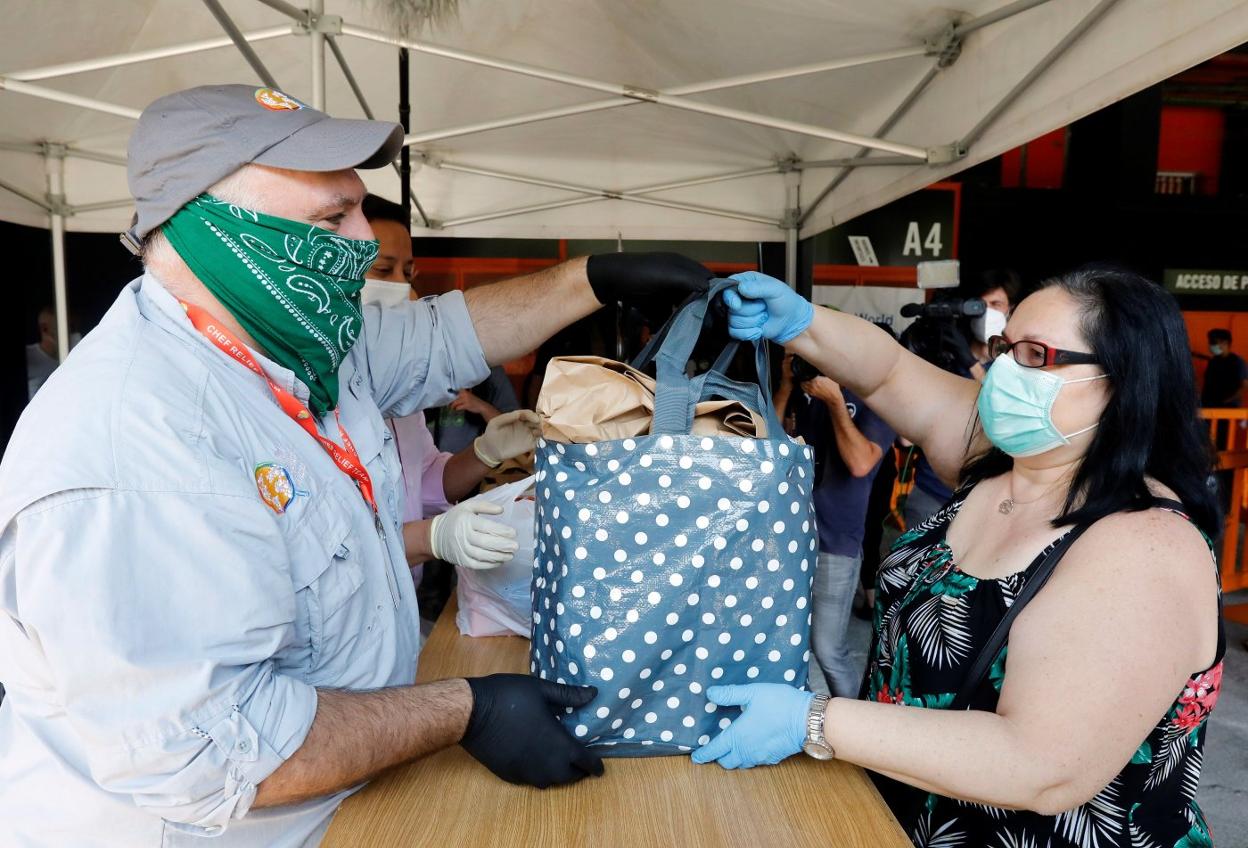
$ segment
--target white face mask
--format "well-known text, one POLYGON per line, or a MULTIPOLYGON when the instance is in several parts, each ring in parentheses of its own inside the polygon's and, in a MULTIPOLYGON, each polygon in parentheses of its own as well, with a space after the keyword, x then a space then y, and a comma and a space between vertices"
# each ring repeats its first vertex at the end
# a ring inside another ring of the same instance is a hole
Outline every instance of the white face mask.
POLYGON ((409 284, 366 278, 361 293, 361 303, 366 304, 376 303, 385 308, 391 307, 410 300, 411 287, 409 284))
POLYGON ((1007 314, 992 308, 986 308, 984 314, 973 318, 971 322, 971 329, 978 341, 986 344, 991 337, 1003 333, 1007 323, 1007 314))

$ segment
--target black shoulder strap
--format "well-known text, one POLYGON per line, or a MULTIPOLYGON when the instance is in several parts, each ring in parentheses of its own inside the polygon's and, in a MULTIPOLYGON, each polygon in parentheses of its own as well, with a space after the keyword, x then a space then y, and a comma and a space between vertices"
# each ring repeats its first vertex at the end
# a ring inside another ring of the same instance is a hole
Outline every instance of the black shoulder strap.
POLYGON ((977 656, 952 703, 949 709, 960 710, 969 708, 970 701, 982 681, 989 675, 991 666, 1007 639, 1012 622, 1025 606, 1043 587, 1064 555, 1073 544, 1088 528, 1091 524, 1082 524, 1075 527, 1053 544, 1024 586, 977 656))

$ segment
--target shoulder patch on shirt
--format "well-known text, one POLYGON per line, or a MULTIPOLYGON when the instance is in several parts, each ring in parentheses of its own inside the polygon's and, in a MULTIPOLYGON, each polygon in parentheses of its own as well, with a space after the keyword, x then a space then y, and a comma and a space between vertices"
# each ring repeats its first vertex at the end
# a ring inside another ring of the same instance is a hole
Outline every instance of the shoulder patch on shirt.
POLYGON ((255 465, 254 474, 258 491, 263 501, 277 514, 284 514, 291 502, 299 495, 308 496, 307 492, 297 489, 290 473, 285 467, 272 462, 255 465))

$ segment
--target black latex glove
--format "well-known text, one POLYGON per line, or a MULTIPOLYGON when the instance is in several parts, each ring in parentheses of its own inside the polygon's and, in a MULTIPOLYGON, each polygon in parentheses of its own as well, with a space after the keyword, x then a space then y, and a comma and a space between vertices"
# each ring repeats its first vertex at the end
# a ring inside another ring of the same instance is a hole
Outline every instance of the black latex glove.
POLYGON ((597 688, 569 686, 520 674, 496 674, 485 677, 467 679, 474 701, 466 732, 460 743, 469 753, 497 776, 511 783, 531 785, 540 788, 579 781, 589 775, 600 776, 604 769, 601 759, 572 737, 554 717, 566 707, 580 708, 597 696, 597 688))
POLYGON ((590 285, 599 302, 605 304, 625 300, 638 300, 660 298, 672 303, 680 301, 692 293, 705 291, 714 275, 700 263, 679 254, 666 252, 647 253, 612 253, 591 255, 587 261, 587 274, 590 285))

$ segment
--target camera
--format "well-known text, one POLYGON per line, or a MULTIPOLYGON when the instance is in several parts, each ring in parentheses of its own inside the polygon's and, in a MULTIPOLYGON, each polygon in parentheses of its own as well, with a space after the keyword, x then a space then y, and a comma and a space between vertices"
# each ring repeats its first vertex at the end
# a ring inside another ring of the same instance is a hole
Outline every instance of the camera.
POLYGON ((961 300, 936 300, 930 303, 916 303, 906 304, 901 307, 900 313, 902 317, 916 317, 920 319, 956 319, 964 317, 976 317, 984 314, 986 309, 984 301, 979 298, 968 298, 961 300))
POLYGON ((899 313, 904 317, 916 317, 915 321, 901 334, 900 342, 911 352, 946 371, 964 376, 966 372, 966 360, 970 357, 968 319, 983 315, 986 307, 981 298, 938 297, 930 303, 915 303, 903 305, 899 313))
POLYGON ((821 375, 820 371, 808 362, 799 356, 794 355, 791 362, 791 373, 794 380, 798 383, 805 382, 821 375))

